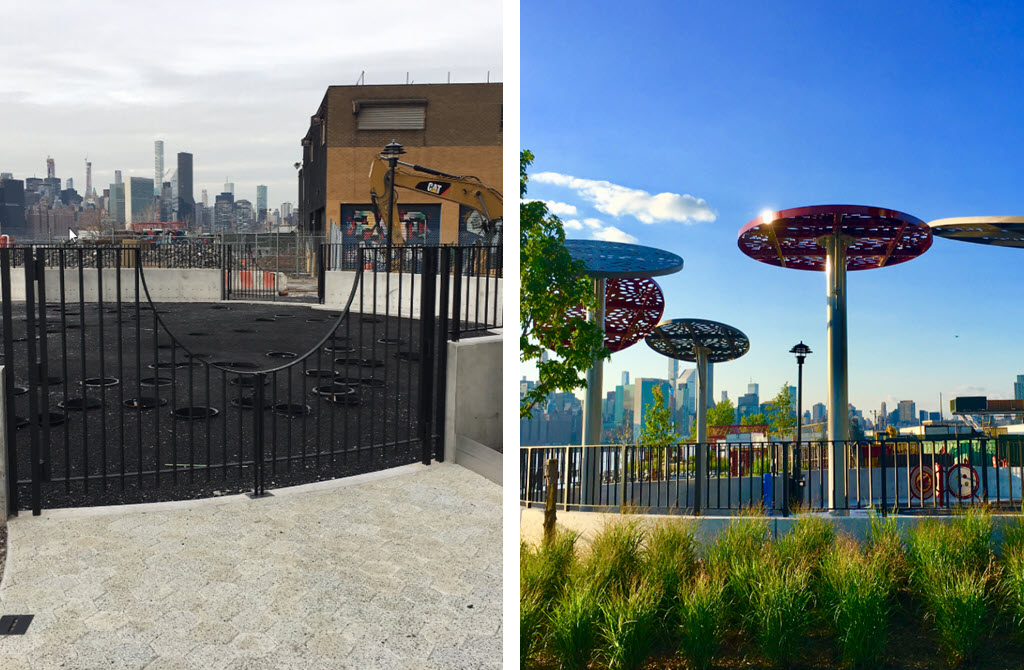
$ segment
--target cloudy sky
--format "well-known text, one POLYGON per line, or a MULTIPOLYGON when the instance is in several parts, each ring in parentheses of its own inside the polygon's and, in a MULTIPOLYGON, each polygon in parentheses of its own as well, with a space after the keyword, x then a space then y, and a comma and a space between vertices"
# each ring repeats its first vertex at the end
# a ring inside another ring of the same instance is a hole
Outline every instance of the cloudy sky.
MULTIPOLYGON (((751 382, 759 383, 762 398, 772 397, 784 381, 796 381, 796 363, 787 350, 801 340, 814 349, 805 366, 805 408, 826 398, 826 287, 823 273, 789 271, 753 261, 737 248, 738 231, 763 211, 824 204, 852 204, 892 208, 926 221, 955 216, 1024 215, 1019 165, 1024 146, 1024 91, 1019 84, 1024 65, 1024 9, 1012 3, 859 2, 855 3, 660 1, 645 3, 643 12, 593 11, 593 2, 523 0, 521 55, 521 145, 535 154, 528 197, 546 201, 563 220, 569 237, 632 242, 667 249, 684 257, 684 270, 658 280, 666 296, 666 318, 705 318, 733 325, 751 337, 750 353, 715 369, 715 396, 724 390, 735 400, 751 382)), ((868 415, 883 401, 915 400, 919 409, 934 411, 956 394, 1011 398, 1016 374, 1024 374, 1023 317, 1017 297, 1024 287, 1024 250, 988 247, 935 239, 931 249, 918 259, 886 269, 850 273, 848 281, 850 401, 868 415)), ((668 360, 640 344, 614 355, 605 368, 605 390, 612 390, 622 374, 664 378, 668 360)))
POLYGON ((355 84, 364 70, 366 84, 431 83, 466 82, 502 81, 501 3, 454 0, 438 5, 401 0, 382 3, 306 0, 291 2, 182 2, 168 3, 54 0, 37 11, 10 11, 0 23, 0 171, 14 173, 15 177, 46 176, 46 157, 54 157, 59 178, 72 177, 79 192, 85 191, 85 156, 93 163, 93 185, 99 191, 113 181, 115 168, 127 176, 154 177, 153 141, 164 140, 164 169, 175 168, 177 151, 193 153, 195 198, 206 187, 212 200, 228 176, 235 185, 235 196, 255 202, 256 184, 267 184, 270 208, 298 200, 294 163, 301 159, 300 141, 328 86, 355 84))

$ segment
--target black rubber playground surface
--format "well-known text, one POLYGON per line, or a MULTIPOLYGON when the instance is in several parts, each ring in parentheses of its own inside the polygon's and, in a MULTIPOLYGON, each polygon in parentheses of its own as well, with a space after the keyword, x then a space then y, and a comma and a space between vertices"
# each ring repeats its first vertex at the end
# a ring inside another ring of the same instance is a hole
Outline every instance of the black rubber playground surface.
POLYGON ((14 412, 18 426, 15 443, 20 510, 30 508, 33 432, 49 477, 40 487, 43 508, 181 499, 252 490, 260 371, 267 371, 262 390, 266 488, 355 474, 420 461, 420 321, 352 312, 338 322, 339 312, 286 303, 160 303, 155 311, 146 303, 102 303, 47 305, 47 323, 34 347, 46 346, 46 365, 35 394, 30 393, 28 324, 23 303, 13 303, 10 324, 0 319, 0 327, 12 336, 13 355, 3 357, 15 384, 14 412))

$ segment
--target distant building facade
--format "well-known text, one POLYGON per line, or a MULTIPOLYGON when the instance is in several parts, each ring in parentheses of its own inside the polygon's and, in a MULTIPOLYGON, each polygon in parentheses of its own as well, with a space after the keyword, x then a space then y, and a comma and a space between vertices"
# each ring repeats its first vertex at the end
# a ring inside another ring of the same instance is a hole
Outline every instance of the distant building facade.
MULTIPOLYGON (((371 163, 392 139, 403 145, 407 153, 400 159, 452 174, 475 176, 500 191, 502 180, 502 83, 488 84, 441 84, 330 86, 312 119, 307 133, 302 141, 303 158, 299 180, 301 225, 306 233, 328 236, 340 242, 370 241, 381 235, 369 192, 368 174, 371 163)), ((472 210, 454 203, 411 192, 399 193, 399 216, 416 227, 418 240, 425 244, 469 243, 479 238, 472 210)))

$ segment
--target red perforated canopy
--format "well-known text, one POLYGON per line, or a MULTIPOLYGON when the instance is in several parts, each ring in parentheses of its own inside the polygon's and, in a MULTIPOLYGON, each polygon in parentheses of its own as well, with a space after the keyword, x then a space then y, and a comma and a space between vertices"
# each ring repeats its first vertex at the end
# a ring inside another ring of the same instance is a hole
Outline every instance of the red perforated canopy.
MULTIPOLYGON (((663 293, 657 283, 650 278, 618 279, 606 279, 605 316, 604 326, 605 338, 605 346, 613 353, 626 349, 646 337, 660 320, 663 314, 665 305, 663 293)), ((569 316, 585 317, 585 312, 581 306, 569 311, 569 316)))
POLYGON ((826 251, 818 239, 838 233, 851 239, 846 252, 846 269, 850 271, 884 267, 908 261, 924 253, 932 245, 932 234, 927 224, 911 215, 889 209, 850 205, 826 205, 796 208, 767 213, 748 223, 739 231, 738 244, 742 252, 758 261, 787 268, 816 271, 825 270, 826 251))

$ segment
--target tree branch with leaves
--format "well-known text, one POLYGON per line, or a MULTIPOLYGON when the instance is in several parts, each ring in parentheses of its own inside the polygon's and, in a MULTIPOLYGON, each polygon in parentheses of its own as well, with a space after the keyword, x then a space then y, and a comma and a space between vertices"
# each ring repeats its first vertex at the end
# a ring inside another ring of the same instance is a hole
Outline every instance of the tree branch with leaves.
POLYGON ((604 346, 603 324, 593 323, 582 317, 570 315, 570 310, 582 306, 589 312, 597 307, 592 281, 586 276, 584 263, 573 259, 564 245, 565 235, 562 223, 558 217, 550 213, 543 202, 525 200, 528 180, 527 169, 534 159, 531 152, 523 150, 520 161, 520 223, 521 227, 520 292, 520 315, 521 321, 520 362, 537 361, 538 384, 521 399, 520 417, 531 417, 533 409, 555 391, 571 392, 586 387, 586 373, 596 358, 607 359, 611 354, 604 346), (542 355, 547 350, 555 354, 544 362, 542 355))

